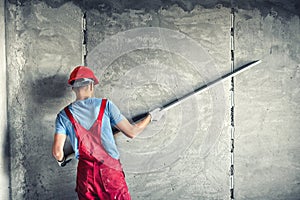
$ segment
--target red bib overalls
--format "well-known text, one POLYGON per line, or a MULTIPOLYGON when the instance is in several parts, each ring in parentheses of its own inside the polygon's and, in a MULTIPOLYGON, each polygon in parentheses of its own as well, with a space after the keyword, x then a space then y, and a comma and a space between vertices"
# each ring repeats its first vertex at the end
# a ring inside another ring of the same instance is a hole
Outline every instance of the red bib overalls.
POLYGON ((102 144, 101 139, 101 132, 102 120, 105 110, 107 100, 103 98, 98 117, 91 128, 88 131, 77 122, 67 107, 64 109, 74 128, 78 140, 79 152, 79 160, 77 170, 76 190, 80 200, 131 200, 125 180, 124 174, 119 160, 113 158, 107 153, 102 144))

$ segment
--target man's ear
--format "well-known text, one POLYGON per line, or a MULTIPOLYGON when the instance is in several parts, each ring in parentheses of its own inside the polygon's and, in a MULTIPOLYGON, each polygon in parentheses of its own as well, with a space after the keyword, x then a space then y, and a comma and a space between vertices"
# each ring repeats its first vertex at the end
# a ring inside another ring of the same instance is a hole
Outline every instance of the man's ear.
POLYGON ((90 91, 93 91, 94 89, 94 84, 92 83, 90 83, 90 91))

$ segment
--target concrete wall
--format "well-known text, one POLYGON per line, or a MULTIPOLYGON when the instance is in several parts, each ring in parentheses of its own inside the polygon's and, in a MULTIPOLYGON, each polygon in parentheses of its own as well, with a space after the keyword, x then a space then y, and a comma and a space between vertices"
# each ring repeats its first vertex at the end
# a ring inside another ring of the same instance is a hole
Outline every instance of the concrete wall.
POLYGON ((133 199, 230 199, 230 187, 234 189, 233 196, 239 199, 297 199, 300 193, 299 180, 298 138, 299 130, 299 81, 299 5, 295 0, 282 5, 276 1, 257 1, 257 5, 246 1, 234 1, 234 21, 230 1, 211 1, 200 4, 195 1, 72 1, 6 1, 8 98, 8 118, 10 142, 11 194, 12 199, 76 199, 75 186, 76 160, 65 168, 59 168, 51 155, 55 115, 74 98, 66 83, 70 71, 77 65, 82 64, 83 48, 81 41, 86 40, 87 56, 86 61, 101 80, 95 96, 109 98, 118 105, 125 116, 130 117, 165 104, 195 89, 199 86, 231 70, 233 64, 237 67, 252 60, 261 59, 263 63, 235 78, 233 88, 230 80, 189 100, 184 104, 168 111, 165 117, 159 122, 151 124, 137 139, 130 140, 121 135, 116 136, 130 191, 133 199), (230 167, 232 160, 232 140, 234 144, 234 181, 230 182, 230 167), (86 20, 86 29, 83 33, 82 22, 86 20), (229 34, 232 27, 234 31, 234 38, 229 34))
POLYGON ((59 169, 52 157, 51 150, 54 128, 53 120, 56 116, 58 110, 71 101, 71 92, 65 83, 68 77, 69 71, 76 65, 81 64, 81 53, 82 49, 81 40, 82 36, 81 29, 81 20, 82 14, 81 9, 71 3, 65 4, 58 8, 50 8, 46 3, 38 3, 26 2, 15 5, 10 3, 7 6, 7 41, 8 49, 7 53, 8 77, 8 100, 9 110, 8 115, 11 144, 11 190, 13 199, 60 199, 75 198, 74 190, 75 184, 75 165, 65 169, 59 169))
MULTIPOLYGON (((235 119, 236 127, 236 156, 235 160, 236 180, 236 198, 241 199, 299 199, 300 195, 299 184, 300 173, 299 168, 299 154, 300 106, 300 92, 299 88, 300 74, 300 53, 299 49, 300 35, 300 29, 299 16, 292 14, 294 9, 287 9, 296 5, 296 3, 284 4, 274 2, 274 6, 270 8, 266 6, 263 10, 253 9, 249 10, 239 9, 236 15, 236 63, 239 64, 252 57, 263 60, 262 64, 236 77, 235 95, 236 105, 235 119)), ((246 7, 241 0, 236 6, 246 7)), ((299 13, 299 2, 298 4, 298 15, 299 13)))
MULTIPOLYGON (((197 5, 190 11, 186 11, 177 5, 173 5, 168 8, 164 8, 147 12, 140 10, 126 10, 120 13, 114 12, 103 12, 91 9, 87 11, 88 49, 88 65, 94 68, 101 77, 102 81, 98 88, 98 94, 112 99, 120 108, 126 116, 132 116, 165 104, 169 101, 180 97, 196 88, 210 79, 218 77, 220 73, 230 72, 230 47, 228 41, 230 37, 230 9, 220 6, 207 9, 197 5)), ((228 82, 188 101, 184 104, 168 111, 166 116, 159 122, 153 123, 136 139, 131 141, 121 136, 116 139, 122 154, 122 159, 133 199, 226 199, 229 195, 229 182, 228 173, 230 160, 229 149, 230 135, 228 130, 230 121, 229 112, 230 95, 228 82)))

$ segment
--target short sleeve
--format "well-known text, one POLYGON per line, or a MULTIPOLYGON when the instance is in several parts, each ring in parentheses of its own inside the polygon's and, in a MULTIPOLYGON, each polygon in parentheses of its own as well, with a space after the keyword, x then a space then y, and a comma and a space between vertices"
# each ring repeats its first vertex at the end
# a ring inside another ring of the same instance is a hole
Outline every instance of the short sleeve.
POLYGON ((124 117, 121 113, 117 106, 113 103, 110 101, 108 101, 108 108, 110 120, 111 124, 114 126, 124 119, 124 117))
POLYGON ((66 127, 63 122, 62 119, 61 113, 57 115, 55 123, 55 133, 66 134, 66 127))

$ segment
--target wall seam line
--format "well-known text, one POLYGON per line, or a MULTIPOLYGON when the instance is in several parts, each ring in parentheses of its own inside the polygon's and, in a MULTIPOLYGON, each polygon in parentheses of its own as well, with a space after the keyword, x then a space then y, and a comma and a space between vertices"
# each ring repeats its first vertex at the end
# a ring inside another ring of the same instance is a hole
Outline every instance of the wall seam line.
MULTIPOLYGON (((235 82, 234 81, 234 77, 231 78, 230 99, 231 103, 230 116, 230 126, 231 128, 230 133, 231 131, 230 140, 230 198, 231 200, 235 199, 235 195, 234 180, 235 176, 234 169, 234 151, 235 133, 234 112, 235 107, 234 96, 235 98, 234 89, 235 82)), ((233 72, 235 68, 235 59, 234 55, 235 51, 235 43, 234 45, 235 39, 235 15, 234 0, 231 0, 231 19, 230 36, 230 40, 231 62, 230 60, 231 66, 231 71, 233 72)))
POLYGON ((86 66, 87 65, 86 61, 87 53, 87 33, 86 18, 86 13, 84 10, 82 18, 82 34, 83 32, 82 39, 82 65, 86 66))

